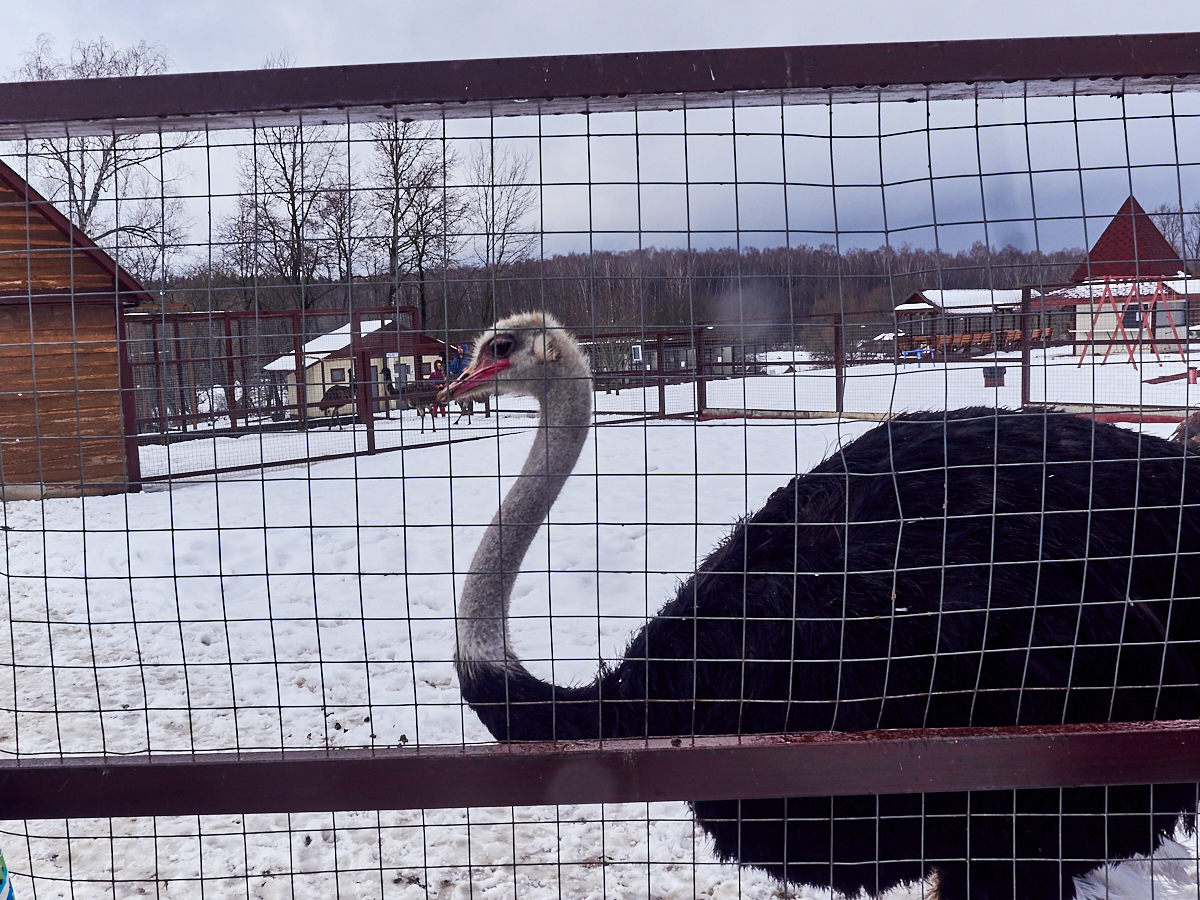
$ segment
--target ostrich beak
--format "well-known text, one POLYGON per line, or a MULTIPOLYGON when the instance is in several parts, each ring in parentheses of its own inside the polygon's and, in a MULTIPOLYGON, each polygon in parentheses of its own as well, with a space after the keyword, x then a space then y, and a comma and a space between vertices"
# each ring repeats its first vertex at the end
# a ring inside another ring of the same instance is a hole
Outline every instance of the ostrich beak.
POLYGON ((498 360, 480 357, 473 361, 465 371, 453 382, 441 390, 438 395, 439 402, 446 402, 458 400, 469 394, 486 393, 493 389, 496 377, 511 365, 507 359, 498 360))

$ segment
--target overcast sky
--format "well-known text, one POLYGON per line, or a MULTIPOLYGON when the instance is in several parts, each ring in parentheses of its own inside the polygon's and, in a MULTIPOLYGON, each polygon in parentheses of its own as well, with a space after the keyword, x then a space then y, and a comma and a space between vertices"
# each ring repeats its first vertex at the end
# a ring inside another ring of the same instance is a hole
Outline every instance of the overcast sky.
MULTIPOLYGON (((1190 31, 1200 33, 1200 0, 795 0, 607 0, 555 4, 545 0, 198 0, 7 0, 5 29, 0 30, 0 78, 10 77, 42 32, 52 36, 58 57, 67 57, 74 42, 105 37, 119 48, 143 41, 160 43, 178 72, 256 68, 283 50, 299 66, 600 52, 918 40, 1190 31)), ((981 144, 988 159, 976 159, 975 112, 964 106, 960 132, 938 132, 929 146, 878 146, 874 109, 838 109, 855 138, 790 148, 789 180, 827 185, 831 151, 837 160, 839 230, 846 245, 878 246, 884 242, 884 201, 893 240, 930 244, 929 222, 937 221, 940 246, 958 250, 977 241, 1028 248, 1088 245, 1082 215, 1109 217, 1132 191, 1148 208, 1200 199, 1200 108, 1192 101, 1177 109, 1139 111, 1156 97, 1143 95, 1104 113, 1113 118, 1079 133, 1039 125, 1028 135, 1019 128, 990 128, 981 144), (1041 237, 1034 237, 1028 165, 1053 171, 1035 177, 1041 237), (886 196, 873 186, 882 178, 891 185, 886 196), (1123 114, 1166 117, 1122 121, 1123 114), (928 174, 941 178, 931 193, 928 174), (848 120, 865 114, 861 128, 848 120)), ((561 232, 566 243, 549 251, 586 248, 592 228, 611 233, 601 241, 615 250, 643 241, 664 246, 684 241, 684 228, 711 232, 685 238, 696 246, 733 246, 732 222, 741 221, 743 243, 779 244, 783 228, 809 232, 795 241, 818 244, 833 234, 832 189, 819 186, 792 198, 790 227, 783 222, 782 189, 745 187, 733 196, 729 139, 688 139, 693 182, 714 181, 662 198, 646 187, 638 201, 613 188, 547 187, 539 193, 544 231, 561 232), (703 170, 703 141, 715 140, 713 172, 703 170)), ((191 217, 203 237, 229 213, 239 188, 235 155, 217 149, 198 159, 180 157, 182 193, 195 196, 191 217), (201 186, 197 172, 213 180, 201 186)), ((596 141, 575 153, 586 165, 570 172, 572 141, 564 139, 527 149, 545 183, 586 182, 590 169, 620 155, 596 141)), ((778 139, 756 157, 743 147, 740 164, 756 178, 780 183, 778 139)), ((656 158, 652 139, 644 138, 638 152, 644 179, 656 158)), ((659 180, 680 180, 685 167, 678 159, 659 180)), ((599 177, 633 184, 632 170, 599 177)), ((1041 121, 1071 116, 1071 110, 1059 110, 1041 121)), ((765 123, 766 134, 779 134, 780 124, 765 123)), ((910 127, 888 120, 892 130, 910 127)))
POLYGON ((50 34, 64 57, 73 42, 104 36, 118 46, 145 41, 162 43, 178 72, 258 68, 267 55, 286 49, 297 66, 528 55, 908 40, 1183 31, 1200 31, 1200 3, 1195 0, 985 0, 643 0, 576 0, 558 3, 543 0, 234 0, 8 0, 0 38, 0 75, 8 78, 41 32, 50 34))

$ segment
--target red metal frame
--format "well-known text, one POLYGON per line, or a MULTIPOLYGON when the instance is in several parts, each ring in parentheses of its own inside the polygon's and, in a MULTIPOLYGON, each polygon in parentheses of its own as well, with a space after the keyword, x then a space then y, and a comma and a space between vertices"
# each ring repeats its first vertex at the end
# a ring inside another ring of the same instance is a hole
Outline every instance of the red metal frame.
POLYGON ((891 99, 923 99, 928 96, 1029 96, 1169 90, 1174 84, 1200 82, 1200 42, 1195 34, 1179 33, 783 47, 492 59, 258 70, 0 84, 0 139, 110 133, 158 132, 294 124, 298 115, 315 124, 400 118, 424 119, 658 109, 728 105, 736 91, 739 105, 774 104, 785 94, 793 102, 861 99, 882 94, 891 99))
POLYGON ((289 812, 727 799, 790 796, 827 796, 1183 782, 1200 781, 1200 723, 1190 721, 976 729, 941 729, 759 736, 466 746, 23 760, 0 762, 0 789, 6 818, 48 818, 289 812))
MULTIPOLYGON (((1200 725, 1187 722, 1079 726, 617 742, 579 745, 533 745, 87 759, 0 761, 0 794, 7 817, 101 816, 519 804, 851 794, 1200 780, 1200 725)), ((701 51, 272 70, 0 85, 0 140, 91 133, 185 131, 258 125, 353 121, 716 106, 743 105, 853 100, 1158 91, 1200 82, 1200 37, 1180 34, 701 51)), ((698 329, 695 339, 701 371, 705 334, 698 329)))

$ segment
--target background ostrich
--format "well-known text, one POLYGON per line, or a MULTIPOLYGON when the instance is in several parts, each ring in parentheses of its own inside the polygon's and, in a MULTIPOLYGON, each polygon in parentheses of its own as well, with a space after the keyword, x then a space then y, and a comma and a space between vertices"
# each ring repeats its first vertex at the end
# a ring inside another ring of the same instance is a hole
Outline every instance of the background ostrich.
POLYGON ((431 421, 432 429, 436 434, 436 423, 438 407, 442 405, 438 398, 442 386, 431 386, 428 381, 416 381, 406 383, 401 390, 401 398, 408 407, 416 410, 420 420, 420 433, 424 433, 425 417, 428 413, 431 421))
POLYGON ((1181 421, 1172 435, 1172 440, 1186 445, 1191 452, 1200 452, 1200 412, 1194 412, 1181 421))
MULTIPOLYGON (((527 314, 506 319, 477 340, 472 366, 446 390, 452 400, 508 393, 534 396, 542 411, 530 455, 480 543, 459 598, 457 664, 463 696, 498 740, 520 740, 1092 722, 1193 718, 1199 710, 1196 596, 1200 589, 1200 461, 1172 443, 1072 416, 974 409, 903 416, 875 428, 773 494, 760 511, 741 522, 632 641, 622 660, 586 685, 563 688, 529 675, 510 645, 507 626, 510 595, 524 555, 579 456, 592 421, 589 362, 569 334, 547 316, 527 314)), ((692 807, 721 854, 788 880, 874 894, 935 871, 940 899, 1073 896, 1073 879, 1105 860, 1151 852, 1183 816, 1189 828, 1197 807, 1195 784, 896 796, 693 802, 692 807)))
POLYGON ((350 386, 346 384, 334 384, 326 390, 318 404, 318 410, 330 416, 329 426, 331 430, 335 419, 340 431, 343 427, 340 414, 341 407, 353 404, 353 392, 350 386))

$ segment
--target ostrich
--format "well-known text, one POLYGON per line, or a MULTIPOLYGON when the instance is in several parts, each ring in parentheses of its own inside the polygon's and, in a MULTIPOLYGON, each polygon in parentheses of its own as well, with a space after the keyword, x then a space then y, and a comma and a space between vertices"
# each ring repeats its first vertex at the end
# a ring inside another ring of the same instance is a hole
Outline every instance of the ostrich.
POLYGON ((1200 452, 1200 412, 1194 412, 1181 421, 1172 435, 1171 440, 1185 445, 1190 452, 1200 452))
POLYGON ((345 384, 334 384, 326 390, 318 404, 318 410, 329 415, 329 428, 332 429, 335 418, 340 431, 343 427, 340 414, 341 407, 353 404, 353 392, 350 386, 345 384))
POLYGON ((424 435, 425 419, 426 414, 430 416, 433 432, 436 434, 439 387, 431 387, 427 380, 406 383, 401 391, 401 398, 410 408, 415 409, 420 420, 420 433, 424 435))
POLYGON ((459 414, 454 423, 456 425, 461 422, 464 415, 468 420, 469 426, 472 422, 474 402, 470 400, 466 401, 458 401, 459 414))
MULTIPOLYGON (((462 694, 490 732, 502 741, 1190 719, 1200 714, 1200 620, 1193 608, 1200 591, 1200 460, 1173 443, 1065 414, 977 409, 904 415, 881 424, 775 492, 762 509, 740 522, 631 641, 623 658, 585 685, 560 686, 540 681, 524 668, 507 634, 510 597, 524 556, 581 452, 591 425, 592 383, 587 358, 567 331, 548 315, 522 314, 504 320, 478 338, 471 367, 445 390, 450 400, 514 393, 536 398, 541 412, 532 450, 479 544, 459 599, 456 662, 462 694)), ((1198 799, 1195 784, 849 797, 692 802, 693 811, 721 857, 764 869, 781 880, 870 895, 933 874, 939 900, 1072 897, 1075 878, 1107 860, 1152 852, 1180 823, 1191 829, 1198 799)))

